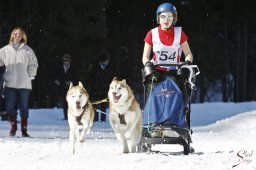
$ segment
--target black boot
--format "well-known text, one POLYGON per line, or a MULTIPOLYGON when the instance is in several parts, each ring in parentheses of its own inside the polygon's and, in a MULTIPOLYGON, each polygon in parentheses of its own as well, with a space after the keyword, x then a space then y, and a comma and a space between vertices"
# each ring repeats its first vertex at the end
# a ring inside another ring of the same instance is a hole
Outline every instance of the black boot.
POLYGON ((27 132, 27 127, 28 121, 27 120, 29 119, 25 118, 21 118, 21 127, 22 137, 30 137, 30 136, 27 132))
POLYGON ((11 129, 9 133, 10 136, 15 136, 16 135, 17 127, 17 116, 9 116, 9 120, 11 124, 11 129))

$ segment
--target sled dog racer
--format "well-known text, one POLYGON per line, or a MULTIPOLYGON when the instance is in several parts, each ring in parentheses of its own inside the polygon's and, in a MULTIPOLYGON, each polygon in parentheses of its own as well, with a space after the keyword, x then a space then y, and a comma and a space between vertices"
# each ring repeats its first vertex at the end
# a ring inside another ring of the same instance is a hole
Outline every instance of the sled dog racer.
MULTIPOLYGON (((144 40, 145 42, 142 60, 143 64, 146 66, 153 63, 154 65, 175 64, 179 64, 180 62, 182 50, 185 56, 185 64, 192 64, 193 58, 189 45, 187 41, 188 39, 187 35, 183 32, 182 27, 174 27, 177 21, 177 12, 176 8, 173 4, 169 3, 163 3, 158 7, 156 12, 156 16, 158 27, 154 28, 148 32, 144 40), (153 49, 153 57, 150 61, 150 54, 153 49)), ((155 68, 158 70, 165 71, 173 70, 177 69, 175 67, 165 66, 160 66, 155 68)))

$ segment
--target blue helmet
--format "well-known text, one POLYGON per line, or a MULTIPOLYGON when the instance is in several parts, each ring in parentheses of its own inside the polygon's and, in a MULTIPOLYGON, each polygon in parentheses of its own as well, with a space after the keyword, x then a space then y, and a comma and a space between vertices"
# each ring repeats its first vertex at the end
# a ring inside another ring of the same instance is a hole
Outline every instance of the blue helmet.
POLYGON ((159 4, 159 8, 158 6, 156 13, 157 21, 158 24, 158 15, 162 12, 169 12, 176 13, 177 16, 177 11, 175 6, 173 4, 169 3, 164 3, 160 5, 159 4))

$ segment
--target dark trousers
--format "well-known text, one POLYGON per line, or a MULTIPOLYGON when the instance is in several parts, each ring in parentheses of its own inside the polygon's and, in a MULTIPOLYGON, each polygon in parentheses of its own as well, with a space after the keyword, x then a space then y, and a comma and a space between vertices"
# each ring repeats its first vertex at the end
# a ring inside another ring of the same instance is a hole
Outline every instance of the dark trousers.
POLYGON ((68 104, 66 100, 66 96, 64 96, 63 99, 63 109, 64 119, 67 119, 68 117, 67 113, 68 109, 68 104))
POLYGON ((4 100, 1 95, 0 98, 0 112, 1 112, 5 111, 4 100))
POLYGON ((10 116, 17 116, 18 114, 17 110, 19 109, 21 118, 27 118, 29 117, 29 113, 28 109, 29 105, 29 99, 31 91, 30 89, 19 89, 6 87, 4 91, 5 108, 7 112, 10 116))

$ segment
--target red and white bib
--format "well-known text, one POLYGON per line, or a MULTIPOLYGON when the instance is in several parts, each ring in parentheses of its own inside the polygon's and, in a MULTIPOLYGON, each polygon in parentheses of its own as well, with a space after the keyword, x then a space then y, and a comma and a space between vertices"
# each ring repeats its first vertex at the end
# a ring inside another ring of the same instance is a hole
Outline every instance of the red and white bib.
MULTIPOLYGON (((153 29, 152 30, 152 37, 153 47, 153 51, 155 55, 152 60, 152 61, 155 65, 159 65, 164 64, 162 65, 169 64, 177 64, 180 62, 180 58, 182 51, 180 43, 181 34, 182 30, 181 27, 174 27, 174 40, 172 45, 170 46, 164 45, 160 40, 158 29, 158 27, 153 29)), ((163 68, 167 68, 168 67, 164 67, 160 66, 163 68)))

